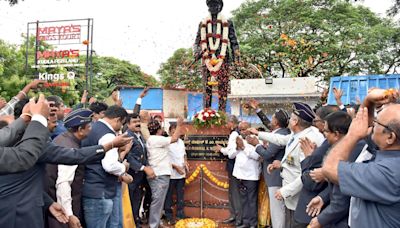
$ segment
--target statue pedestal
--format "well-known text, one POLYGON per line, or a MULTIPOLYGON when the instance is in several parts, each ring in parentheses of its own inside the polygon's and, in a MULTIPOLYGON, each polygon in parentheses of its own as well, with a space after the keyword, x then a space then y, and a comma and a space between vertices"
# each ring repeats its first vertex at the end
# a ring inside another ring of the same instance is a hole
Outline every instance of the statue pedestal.
MULTIPOLYGON (((190 170, 187 176, 187 180, 199 165, 204 165, 217 180, 224 183, 229 183, 228 176, 226 169, 226 159, 228 158, 220 153, 215 153, 212 149, 217 144, 224 146, 227 144, 230 132, 230 129, 225 126, 200 129, 196 129, 190 122, 184 125, 186 134, 185 141, 186 151, 190 168, 190 170)), ((204 217, 219 221, 223 220, 229 217, 229 210, 228 189, 218 185, 205 174, 203 169, 199 174, 191 183, 185 185, 185 215, 189 217, 204 217)))

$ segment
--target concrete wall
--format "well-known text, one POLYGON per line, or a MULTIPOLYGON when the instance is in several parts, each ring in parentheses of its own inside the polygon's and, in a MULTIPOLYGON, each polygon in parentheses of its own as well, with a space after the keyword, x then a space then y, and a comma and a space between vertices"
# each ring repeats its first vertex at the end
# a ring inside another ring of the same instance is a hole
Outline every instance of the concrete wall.
POLYGON ((229 96, 231 98, 260 97, 276 97, 274 98, 282 97, 305 96, 315 95, 318 91, 316 85, 316 78, 312 77, 306 77, 302 78, 274 78, 272 84, 266 84, 264 79, 243 79, 231 80, 231 92, 229 96))
POLYGON ((182 116, 182 117, 186 115, 185 110, 187 110, 187 93, 186 91, 178 90, 168 90, 164 89, 163 92, 163 108, 164 116, 168 118, 175 118, 178 116, 182 116))

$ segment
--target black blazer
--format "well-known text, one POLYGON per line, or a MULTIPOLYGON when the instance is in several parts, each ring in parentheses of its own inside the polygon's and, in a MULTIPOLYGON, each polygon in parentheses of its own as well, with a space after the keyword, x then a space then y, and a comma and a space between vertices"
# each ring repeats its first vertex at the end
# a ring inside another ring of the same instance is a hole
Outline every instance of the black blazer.
POLYGON ((140 172, 140 168, 143 166, 148 166, 147 150, 146 146, 146 142, 142 136, 141 138, 141 142, 142 140, 143 145, 139 142, 139 138, 136 134, 129 130, 127 130, 129 136, 133 137, 132 141, 133 143, 132 147, 126 158, 130 165, 129 171, 128 171, 131 175, 135 175, 136 173, 140 172))
POLYGON ((312 217, 308 216, 306 212, 306 207, 311 200, 312 199, 325 189, 329 185, 325 182, 319 183, 314 182, 309 175, 310 171, 316 168, 322 167, 323 159, 330 146, 326 139, 319 147, 315 149, 311 155, 307 157, 301 162, 302 170, 302 175, 301 177, 303 184, 302 190, 301 190, 298 203, 295 212, 295 221, 302 223, 307 223, 307 224, 311 221, 312 217))
POLYGON ((32 121, 28 126, 24 134, 22 139, 13 147, 0 147, 0 174, 4 174, 25 171, 34 166, 42 152, 42 150, 48 139, 49 135, 49 130, 37 121, 32 121))
MULTIPOLYGON (((348 221, 350 201, 350 196, 342 194, 338 185, 330 183, 329 185, 330 193, 330 202, 328 206, 317 216, 319 222, 323 227, 342 228, 348 228, 348 221)), ((366 144, 365 140, 360 140, 357 144, 351 153, 348 160, 350 162, 354 162, 357 158, 366 144)))
POLYGON ((43 195, 44 189, 45 167, 46 163, 73 165, 78 164, 84 164, 99 160, 104 157, 104 151, 101 146, 95 146, 78 149, 71 149, 58 146, 53 143, 44 143, 45 148, 42 154, 39 158, 36 164, 27 171, 13 174, 0 175, 0 227, 15 228, 25 227, 34 228, 44 228, 43 213, 43 206, 45 206, 43 195))
MULTIPOLYGON (((280 170, 275 170, 270 173, 272 174, 268 174, 267 170, 267 166, 273 162, 275 160, 282 160, 283 157, 285 153, 285 146, 279 146, 275 144, 270 143, 267 148, 261 145, 262 146, 257 146, 256 151, 260 156, 264 159, 262 164, 263 170, 263 174, 267 187, 281 187, 282 185, 282 178, 280 175, 280 170)), ((290 134, 290 130, 286 128, 282 128, 278 130, 277 129, 276 134, 286 135, 290 134)))

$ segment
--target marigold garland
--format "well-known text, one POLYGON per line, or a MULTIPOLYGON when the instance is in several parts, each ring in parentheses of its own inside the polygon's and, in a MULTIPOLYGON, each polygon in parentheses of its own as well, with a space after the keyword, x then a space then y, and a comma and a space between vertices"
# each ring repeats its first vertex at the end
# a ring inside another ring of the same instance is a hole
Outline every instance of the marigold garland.
POLYGON ((216 228, 217 226, 216 222, 213 221, 213 220, 205 218, 187 218, 189 219, 184 219, 180 220, 175 224, 175 228, 216 228))
POLYGON ((208 178, 209 179, 218 186, 226 189, 229 188, 229 184, 226 182, 219 181, 210 171, 204 164, 199 165, 201 166, 197 166, 197 167, 190 177, 185 180, 185 184, 189 184, 195 180, 198 176, 201 170, 202 169, 204 173, 208 178))

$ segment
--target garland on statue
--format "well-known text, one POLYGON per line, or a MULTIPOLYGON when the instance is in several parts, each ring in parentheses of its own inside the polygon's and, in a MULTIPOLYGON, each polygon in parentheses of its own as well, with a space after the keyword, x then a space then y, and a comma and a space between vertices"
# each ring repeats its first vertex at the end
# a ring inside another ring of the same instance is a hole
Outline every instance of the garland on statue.
POLYGON ((219 181, 210 171, 204 164, 199 165, 201 166, 197 166, 197 167, 190 177, 185 180, 185 184, 189 184, 195 180, 198 176, 201 170, 202 169, 205 175, 213 182, 218 186, 226 189, 229 188, 229 184, 226 182, 219 181))
POLYGON ((211 15, 204 19, 201 25, 201 32, 200 30, 201 38, 201 46, 203 54, 202 58, 207 68, 212 76, 214 76, 218 74, 224 61, 229 41, 228 36, 229 28, 229 24, 227 20, 219 13, 217 16, 216 22, 213 22, 211 15), (213 33, 212 28, 213 23, 217 24, 217 26, 215 34, 213 33), (221 46, 220 52, 218 56, 215 55, 217 50, 221 46), (221 26, 222 28, 222 35, 221 32, 221 26), (215 37, 215 42, 213 41, 215 37))

